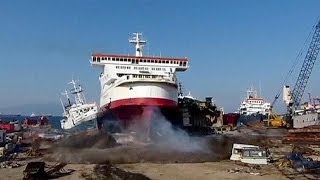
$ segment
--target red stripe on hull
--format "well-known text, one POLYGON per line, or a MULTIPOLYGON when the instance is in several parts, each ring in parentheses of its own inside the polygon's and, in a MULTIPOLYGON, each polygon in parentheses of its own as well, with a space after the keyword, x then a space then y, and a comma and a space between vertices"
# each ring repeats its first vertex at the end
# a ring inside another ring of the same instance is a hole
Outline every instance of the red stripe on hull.
MULTIPOLYGON (((159 98, 132 98, 130 99, 124 99, 120 100, 112 101, 108 109, 113 109, 122 106, 149 106, 164 107, 162 106, 171 107, 171 106, 173 107, 177 106, 177 102, 172 100, 159 98)), ((103 109, 105 107, 104 105, 103 109)))
POLYGON ((116 101, 112 102, 109 106, 103 106, 102 109, 103 116, 107 116, 108 114, 112 114, 114 120, 118 120, 123 128, 126 128, 133 124, 140 124, 140 126, 148 127, 152 119, 160 115, 162 116, 162 110, 173 112, 177 112, 178 109, 177 102, 170 100, 166 99, 154 98, 135 98, 133 99, 128 99, 116 101))

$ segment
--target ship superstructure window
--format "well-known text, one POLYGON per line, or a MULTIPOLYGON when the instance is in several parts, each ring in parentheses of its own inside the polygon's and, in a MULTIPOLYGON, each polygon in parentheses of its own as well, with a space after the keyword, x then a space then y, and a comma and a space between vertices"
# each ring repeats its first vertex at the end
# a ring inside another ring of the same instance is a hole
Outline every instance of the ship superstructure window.
POLYGON ((116 66, 116 69, 131 69, 131 67, 129 66, 116 66))

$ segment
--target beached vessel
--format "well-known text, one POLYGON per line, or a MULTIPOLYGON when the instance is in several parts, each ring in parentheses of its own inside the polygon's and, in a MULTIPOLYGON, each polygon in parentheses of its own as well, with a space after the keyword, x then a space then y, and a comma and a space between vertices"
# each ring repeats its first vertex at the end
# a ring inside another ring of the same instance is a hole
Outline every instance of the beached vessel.
POLYGON ((115 122, 123 128, 126 128, 133 124, 141 122, 148 128, 155 114, 159 112, 168 119, 173 118, 170 116, 178 114, 178 87, 176 73, 188 70, 188 58, 178 58, 146 56, 143 55, 143 48, 146 42, 142 37, 142 33, 134 33, 134 37, 128 41, 135 45, 135 55, 122 55, 95 53, 91 58, 91 64, 100 68, 102 71, 99 77, 101 88, 100 106, 101 110, 100 116, 102 120, 100 124, 106 124, 103 122, 115 122))
POLYGON ((63 119, 59 122, 61 122, 61 128, 65 130, 74 131, 80 131, 95 128, 97 127, 97 117, 98 107, 96 103, 87 103, 84 95, 83 92, 81 85, 77 85, 75 81, 73 79, 70 83, 73 85, 73 89, 70 90, 70 92, 74 97, 74 103, 71 103, 71 100, 68 94, 69 94, 67 90, 66 89, 64 95, 65 95, 67 99, 67 103, 65 105, 61 99, 61 101, 63 108, 63 119))
POLYGON ((241 104, 239 110, 240 117, 238 121, 240 123, 246 124, 252 122, 250 121, 255 121, 259 120, 261 121, 267 118, 270 113, 271 109, 271 104, 265 100, 265 99, 260 96, 258 96, 258 92, 252 87, 248 90, 247 91, 247 95, 245 99, 241 104))

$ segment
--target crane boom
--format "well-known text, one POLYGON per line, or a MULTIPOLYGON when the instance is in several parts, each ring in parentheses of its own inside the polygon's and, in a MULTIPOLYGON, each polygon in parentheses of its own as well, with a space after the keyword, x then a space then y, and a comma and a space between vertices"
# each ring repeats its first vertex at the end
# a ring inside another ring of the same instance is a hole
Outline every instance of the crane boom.
POLYGON ((320 19, 315 26, 315 30, 313 34, 312 39, 310 44, 306 55, 301 69, 298 77, 293 90, 292 93, 292 99, 291 108, 297 109, 299 107, 301 100, 309 79, 320 49, 320 19))

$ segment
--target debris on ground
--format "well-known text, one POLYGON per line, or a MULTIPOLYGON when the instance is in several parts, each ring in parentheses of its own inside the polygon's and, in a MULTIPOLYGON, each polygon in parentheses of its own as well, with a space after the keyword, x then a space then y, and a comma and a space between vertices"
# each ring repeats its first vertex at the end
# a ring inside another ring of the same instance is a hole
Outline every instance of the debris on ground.
POLYGON ((0 163, 0 168, 16 168, 22 166, 22 165, 16 162, 10 161, 5 161, 0 163))
POLYGON ((320 161, 315 161, 311 158, 305 157, 300 153, 290 153, 287 158, 291 161, 294 168, 299 172, 308 172, 320 170, 320 161))
POLYGON ((63 163, 59 163, 55 165, 49 166, 50 165, 46 165, 46 163, 41 161, 35 161, 37 162, 32 162, 28 163, 24 171, 23 172, 24 175, 23 180, 45 179, 53 178, 57 178, 71 174, 74 171, 72 170, 66 170, 62 169, 67 165, 63 163))
POLYGON ((27 156, 32 157, 38 157, 42 155, 41 151, 40 153, 40 149, 41 141, 37 139, 33 141, 30 148, 27 152, 27 156))
POLYGON ((233 173, 247 173, 253 175, 258 175, 262 176, 263 174, 260 172, 258 171, 261 169, 256 169, 253 167, 243 167, 239 168, 237 167, 235 168, 226 170, 228 171, 226 172, 233 173))
POLYGON ((146 176, 142 174, 129 172, 116 167, 109 162, 104 163, 106 164, 99 164, 95 166, 93 172, 89 174, 85 173, 82 173, 81 176, 82 178, 89 179, 107 179, 126 180, 152 180, 146 176))
POLYGON ((308 156, 314 155, 316 156, 320 156, 320 151, 317 151, 313 149, 309 146, 304 146, 300 145, 300 146, 295 145, 293 148, 292 152, 300 153, 308 156))
POLYGON ((320 145, 320 126, 318 125, 313 125, 315 126, 310 126, 303 128, 295 129, 291 129, 289 130, 287 135, 282 138, 282 142, 285 144, 286 143, 291 144, 289 143, 295 144, 299 144, 316 145, 320 145))

